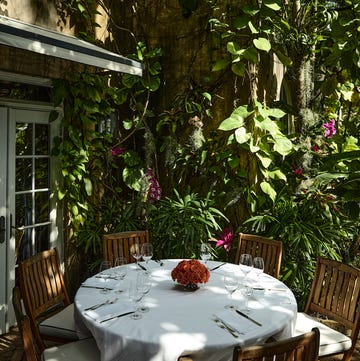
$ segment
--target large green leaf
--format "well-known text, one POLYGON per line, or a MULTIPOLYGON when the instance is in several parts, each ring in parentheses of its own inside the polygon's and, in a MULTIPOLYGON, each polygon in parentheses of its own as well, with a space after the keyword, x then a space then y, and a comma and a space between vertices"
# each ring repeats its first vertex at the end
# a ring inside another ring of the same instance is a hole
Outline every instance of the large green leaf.
POLYGON ((262 50, 268 52, 269 52, 271 48, 271 44, 268 39, 261 37, 257 39, 254 39, 253 41, 254 45, 257 49, 262 50))
POLYGON ((284 156, 290 154, 293 148, 293 145, 290 139, 289 139, 285 136, 278 134, 274 135, 273 134, 274 144, 274 151, 275 151, 284 156))
POLYGON ((233 63, 231 68, 234 74, 238 75, 239 76, 244 76, 246 69, 245 64, 242 62, 236 62, 238 63, 233 63))
POLYGON ((228 42, 227 45, 227 51, 233 55, 240 55, 245 51, 238 43, 234 42, 228 42))
POLYGON ((225 69, 230 63, 230 61, 225 59, 221 59, 216 61, 212 68, 212 71, 219 71, 225 69))
POLYGON ((268 157, 264 156, 259 153, 256 153, 256 155, 260 161, 262 165, 264 168, 268 168, 272 162, 272 159, 268 157))
POLYGON ((277 11, 281 9, 281 5, 280 7, 279 1, 273 0, 263 0, 263 4, 269 8, 275 11, 277 11))
POLYGON ((272 185, 269 183, 265 181, 264 181, 262 182, 261 182, 260 186, 263 192, 268 195, 271 199, 273 201, 275 201, 276 196, 276 192, 272 185))
POLYGON ((219 130, 228 131, 241 127, 244 123, 244 119, 239 115, 233 113, 230 117, 226 119, 220 124, 218 128, 219 130))
POLYGON ((251 134, 246 132, 246 128, 244 127, 240 127, 235 130, 235 138, 238 143, 241 144, 245 143, 250 139, 251 135, 251 134))

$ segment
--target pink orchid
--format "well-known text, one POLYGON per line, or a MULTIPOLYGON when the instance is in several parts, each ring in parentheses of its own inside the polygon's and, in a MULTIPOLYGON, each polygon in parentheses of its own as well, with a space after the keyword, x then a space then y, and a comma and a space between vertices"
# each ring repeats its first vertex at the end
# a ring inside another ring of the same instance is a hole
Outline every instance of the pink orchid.
POLYGON ((220 237, 217 241, 216 246, 223 246, 226 251, 229 252, 231 248, 232 240, 233 242, 234 237, 233 233, 232 233, 230 228, 225 228, 223 232, 219 235, 220 237))
POLYGON ((115 157, 124 153, 126 149, 127 148, 121 147, 116 147, 118 146, 111 148, 110 151, 112 155, 113 156, 115 157))
POLYGON ((328 123, 324 123, 321 127, 325 129, 325 132, 324 137, 327 138, 332 138, 336 133, 335 123, 335 119, 331 119, 328 123))

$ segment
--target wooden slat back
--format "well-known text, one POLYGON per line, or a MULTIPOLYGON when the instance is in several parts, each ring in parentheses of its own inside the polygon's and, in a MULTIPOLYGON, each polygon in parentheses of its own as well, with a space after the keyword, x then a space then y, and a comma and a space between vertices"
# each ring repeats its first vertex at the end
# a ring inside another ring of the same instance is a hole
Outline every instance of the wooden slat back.
POLYGON ((108 234, 103 236, 103 256, 104 260, 110 261, 114 266, 115 259, 122 256, 126 258, 127 263, 133 263, 136 261, 132 256, 132 249, 137 243, 140 247, 144 243, 149 243, 149 234, 147 229, 143 231, 129 231, 112 234, 108 234))
POLYGON ((12 294, 12 301, 19 330, 23 341, 24 350, 26 357, 27 361, 40 361, 40 353, 39 349, 41 348, 37 339, 33 334, 33 332, 29 318, 25 314, 22 305, 21 300, 21 296, 19 287, 14 287, 12 294))
POLYGON ((317 265, 310 293, 305 310, 307 314, 317 312, 338 322, 347 328, 352 330, 351 335, 353 342, 356 341, 359 332, 360 322, 360 270, 345 264, 337 261, 319 257, 317 260, 317 265))
POLYGON ((19 264, 19 273, 21 293, 23 298, 27 314, 33 321, 41 319, 44 313, 55 306, 64 307, 70 304, 63 277, 60 267, 59 259, 57 249, 53 249, 44 251, 30 258, 25 260, 19 264))
POLYGON ((315 361, 318 359, 319 343, 320 334, 318 329, 314 328, 311 332, 288 339, 269 343, 259 346, 250 346, 242 349, 240 346, 235 346, 233 354, 233 361, 309 361, 315 361))
POLYGON ((240 233, 239 238, 239 242, 235 258, 235 263, 238 264, 240 260, 240 255, 245 253, 249 253, 254 257, 262 257, 264 260, 264 272, 272 276, 277 278, 279 277, 282 257, 282 242, 277 240, 273 240, 269 238, 257 235, 240 233))

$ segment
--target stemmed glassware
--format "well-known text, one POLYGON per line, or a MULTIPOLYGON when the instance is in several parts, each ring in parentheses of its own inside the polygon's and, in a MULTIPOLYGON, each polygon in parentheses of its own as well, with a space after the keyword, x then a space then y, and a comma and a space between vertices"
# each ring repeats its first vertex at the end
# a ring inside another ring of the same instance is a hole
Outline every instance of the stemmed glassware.
POLYGON ((130 284, 129 291, 129 298, 131 302, 133 302, 135 307, 135 311, 130 317, 135 320, 141 319, 142 317, 141 313, 139 311, 139 306, 140 302, 142 299, 144 294, 142 288, 142 282, 138 282, 138 280, 136 280, 136 281, 130 284))
MULTIPOLYGON (((232 301, 232 294, 237 290, 239 283, 238 278, 236 277, 232 274, 226 273, 224 276, 224 284, 225 288, 229 294, 230 301, 231 299, 232 301)), ((231 303, 225 306, 225 308, 233 309, 237 307, 231 302, 231 303)))
POLYGON ((253 260, 253 270, 256 275, 256 278, 259 279, 259 276, 263 273, 264 269, 264 261, 262 257, 255 257, 253 260))
POLYGON ((200 256, 202 260, 206 265, 207 261, 211 259, 211 246, 207 243, 202 243, 200 246, 200 256))
POLYGON ((242 294, 245 296, 245 306, 243 310, 242 311, 247 314, 248 313, 250 312, 249 305, 249 298, 253 293, 253 288, 250 286, 245 284, 241 289, 242 294))
POLYGON ((146 266, 153 256, 153 245, 150 243, 143 243, 141 247, 141 255, 143 259, 146 263, 146 266))
POLYGON ((141 251, 140 244, 137 242, 135 242, 131 247, 131 251, 132 257, 134 257, 136 261, 137 270, 138 270, 142 269, 138 266, 138 262, 142 256, 141 251))
POLYGON ((240 268, 243 273, 244 273, 245 277, 246 278, 249 273, 253 268, 253 262, 251 254, 241 254, 240 257, 240 268))
POLYGON ((140 304, 139 311, 144 313, 149 311, 149 307, 145 306, 143 303, 144 299, 146 294, 148 294, 150 290, 152 285, 152 281, 150 276, 145 272, 142 273, 138 275, 137 284, 141 289, 142 290, 143 296, 142 300, 140 304))
POLYGON ((104 280, 104 287, 99 291, 102 293, 109 293, 111 289, 107 288, 107 281, 110 277, 110 270, 112 267, 112 265, 110 261, 102 261, 100 267, 100 275, 104 280))
POLYGON ((125 257, 120 257, 116 258, 114 266, 115 266, 114 271, 116 278, 120 280, 118 288, 114 291, 117 293, 123 292, 122 284, 125 277, 126 277, 128 269, 127 266, 127 261, 125 257))

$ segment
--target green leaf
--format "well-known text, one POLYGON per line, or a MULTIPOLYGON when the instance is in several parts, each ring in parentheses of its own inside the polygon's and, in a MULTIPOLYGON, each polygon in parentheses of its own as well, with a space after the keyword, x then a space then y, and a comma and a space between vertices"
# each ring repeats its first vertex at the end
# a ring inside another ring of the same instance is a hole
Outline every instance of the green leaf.
POLYGON ((256 15, 260 10, 258 6, 254 5, 245 5, 242 9, 244 13, 249 15, 252 16, 256 15))
POLYGON ((86 178, 83 179, 84 183, 86 192, 88 196, 91 196, 92 192, 92 183, 90 179, 86 178))
POLYGON ((276 170, 268 171, 268 176, 272 179, 281 179, 285 181, 287 180, 287 178, 285 174, 279 169, 274 169, 276 170))
POLYGON ((264 38, 260 37, 262 38, 254 39, 253 42, 254 44, 257 49, 262 50, 268 52, 270 51, 271 47, 271 45, 268 39, 264 38))
POLYGON ((248 16, 243 16, 241 17, 237 17, 234 21, 234 27, 238 30, 239 30, 243 29, 247 27, 250 20, 250 17, 248 16))
POLYGON ((250 20, 248 24, 250 30, 252 34, 258 34, 259 32, 256 28, 252 23, 250 20))
POLYGON ((230 61, 225 59, 220 59, 222 60, 217 60, 213 66, 212 69, 212 71, 219 71, 225 69, 230 63, 230 61))
POLYGON ((239 46, 240 45, 235 42, 228 42, 227 45, 227 51, 233 55, 241 55, 244 51, 244 49, 239 46))
POLYGON ((207 92, 203 92, 202 94, 204 97, 205 98, 210 102, 211 102, 212 98, 211 94, 207 92))
POLYGON ((244 123, 244 120, 240 115, 234 114, 234 111, 231 116, 223 121, 221 123, 218 128, 219 130, 228 131, 241 127, 244 123))
POLYGON ((250 47, 246 49, 244 53, 244 57, 251 62, 256 64, 257 63, 259 62, 258 56, 258 52, 256 48, 252 47, 250 47))
POLYGON ((269 183, 265 181, 261 182, 260 186, 263 192, 269 196, 274 203, 276 196, 276 192, 272 185, 269 183))
POLYGON ((244 63, 242 62, 238 62, 233 64, 232 63, 231 69, 233 73, 239 76, 244 76, 246 68, 244 63))
POLYGON ((251 134, 246 132, 246 128, 244 127, 240 127, 235 130, 235 138, 238 143, 241 144, 245 143, 250 139, 251 135, 251 134))
POLYGON ((127 167, 123 169, 123 175, 122 173, 124 183, 130 188, 135 190, 139 192, 141 188, 140 180, 142 175, 141 172, 138 168, 129 168, 127 167))
POLYGON ((278 1, 272 0, 263 0, 263 4, 267 7, 275 11, 277 11, 281 10, 281 6, 279 5, 278 1))
POLYGON ((256 155, 260 161, 262 165, 264 168, 268 168, 272 162, 272 159, 268 157, 263 156, 259 153, 256 153, 256 155))
POLYGON ((292 144, 291 140, 284 136, 279 134, 275 135, 273 135, 274 143, 274 151, 275 151, 284 156, 290 154, 293 148, 293 144, 292 144))

